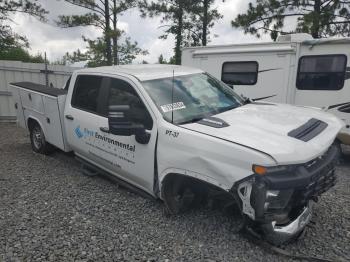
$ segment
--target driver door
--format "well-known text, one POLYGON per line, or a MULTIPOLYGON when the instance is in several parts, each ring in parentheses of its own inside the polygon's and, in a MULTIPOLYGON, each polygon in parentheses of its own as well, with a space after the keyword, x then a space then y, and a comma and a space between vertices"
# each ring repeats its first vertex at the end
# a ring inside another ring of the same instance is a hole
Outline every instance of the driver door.
POLYGON ((102 121, 102 125, 96 135, 96 139, 100 141, 100 146, 103 151, 104 161, 110 172, 128 182, 152 194, 153 194, 154 171, 155 151, 155 147, 157 136, 157 130, 155 118, 149 110, 132 82, 127 79, 121 78, 107 78, 108 80, 105 101, 103 108, 105 116, 102 121), (114 135, 108 132, 108 110, 109 106, 122 106, 125 105, 130 106, 130 111, 134 124, 143 124, 146 130, 151 136, 150 141, 146 144, 140 144, 135 139, 135 135, 127 136, 114 135))

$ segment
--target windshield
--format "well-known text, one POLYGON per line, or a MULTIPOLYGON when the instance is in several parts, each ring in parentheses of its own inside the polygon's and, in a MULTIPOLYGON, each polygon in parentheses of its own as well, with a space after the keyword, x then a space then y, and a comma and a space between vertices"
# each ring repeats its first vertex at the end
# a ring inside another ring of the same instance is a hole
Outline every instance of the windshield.
POLYGON ((151 80, 142 82, 145 89, 149 94, 156 105, 167 121, 171 122, 173 117, 174 123, 181 124, 198 121, 203 118, 217 114, 238 107, 242 104, 242 99, 230 88, 214 78, 204 73, 196 74, 182 76, 175 76, 174 79, 170 78, 151 80))

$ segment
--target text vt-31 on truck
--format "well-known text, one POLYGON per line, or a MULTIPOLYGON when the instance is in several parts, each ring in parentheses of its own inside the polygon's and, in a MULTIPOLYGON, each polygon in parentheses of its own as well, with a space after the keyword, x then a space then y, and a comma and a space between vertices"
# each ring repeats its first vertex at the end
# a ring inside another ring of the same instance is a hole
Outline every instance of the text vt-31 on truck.
POLYGON ((163 200, 168 211, 172 213, 179 213, 200 202, 212 192, 222 192, 228 201, 234 200, 251 227, 268 241, 274 244, 281 244, 296 238, 303 230, 311 219, 311 203, 336 183, 335 166, 339 150, 335 142, 344 123, 336 117, 319 109, 245 100, 239 96, 229 87, 201 70, 181 66, 161 65, 133 65, 129 66, 105 67, 78 70, 74 72, 64 89, 49 88, 41 85, 25 82, 11 83, 19 125, 29 130, 32 148, 35 152, 47 154, 55 147, 67 152, 71 151, 91 169, 112 175, 125 183, 163 200))

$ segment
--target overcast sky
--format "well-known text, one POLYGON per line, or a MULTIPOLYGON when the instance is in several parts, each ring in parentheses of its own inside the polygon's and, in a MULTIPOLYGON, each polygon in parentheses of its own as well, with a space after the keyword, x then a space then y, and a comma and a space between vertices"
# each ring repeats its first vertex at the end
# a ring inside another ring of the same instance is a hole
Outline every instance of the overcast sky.
MULTIPOLYGON (((14 14, 14 21, 11 25, 15 32, 24 35, 28 38, 31 48, 30 52, 34 54, 40 52, 47 52, 48 58, 52 61, 59 59, 67 52, 71 52, 78 49, 85 50, 86 45, 82 40, 82 36, 93 39, 101 35, 101 31, 93 27, 80 27, 64 29, 56 27, 54 21, 58 15, 63 14, 67 15, 87 12, 85 10, 67 3, 63 0, 40 0, 44 8, 50 12, 48 16, 48 23, 43 23, 32 17, 20 13, 14 14)), ((148 18, 144 19, 140 17, 139 13, 136 9, 132 9, 119 18, 119 28, 125 30, 126 34, 139 43, 140 47, 149 51, 149 55, 139 58, 138 61, 145 60, 154 64, 161 53, 167 59, 173 55, 174 41, 173 37, 163 40, 158 38, 162 33, 162 28, 159 28, 160 24, 160 18, 148 18)), ((230 22, 236 15, 245 11, 248 7, 248 0, 226 0, 223 4, 222 0, 216 0, 215 6, 224 17, 218 21, 211 31, 211 36, 218 35, 217 39, 212 37, 211 44, 224 44, 248 42, 265 41, 269 41, 269 36, 258 39, 250 35, 244 35, 242 31, 231 27, 230 22)))

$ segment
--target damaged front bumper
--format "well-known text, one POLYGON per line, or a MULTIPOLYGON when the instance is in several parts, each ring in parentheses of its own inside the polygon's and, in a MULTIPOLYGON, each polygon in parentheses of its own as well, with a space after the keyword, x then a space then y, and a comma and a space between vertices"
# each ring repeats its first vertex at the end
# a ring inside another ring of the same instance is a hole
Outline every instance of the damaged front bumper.
POLYGON ((275 221, 265 224, 261 224, 261 229, 265 237, 270 242, 274 244, 281 244, 289 241, 298 236, 304 229, 306 225, 310 222, 312 215, 312 206, 311 208, 312 203, 311 202, 305 207, 304 207, 299 216, 298 216, 293 220, 289 223, 285 225, 277 225, 275 221))
POLYGON ((262 176, 255 174, 242 181, 236 183, 231 191, 238 197, 242 212, 256 224, 264 237, 270 242, 274 244, 281 244, 290 240, 299 234, 310 221, 312 214, 311 200, 316 202, 319 196, 330 188, 336 184, 335 167, 339 154, 339 150, 336 146, 332 146, 324 155, 307 163, 300 165, 290 166, 282 168, 276 168, 274 171, 262 176))

